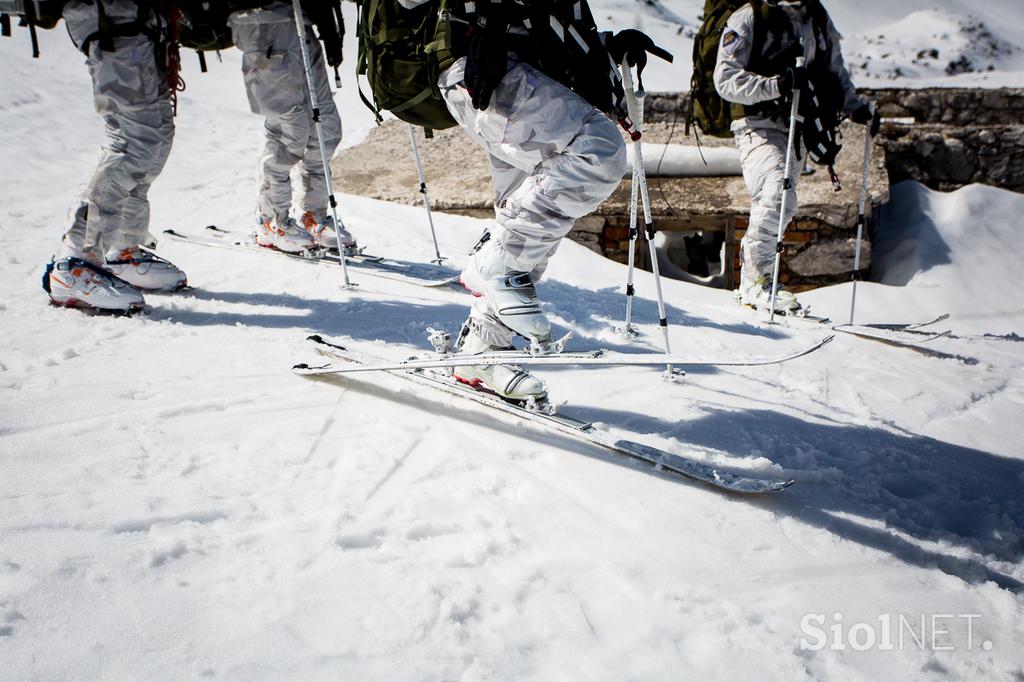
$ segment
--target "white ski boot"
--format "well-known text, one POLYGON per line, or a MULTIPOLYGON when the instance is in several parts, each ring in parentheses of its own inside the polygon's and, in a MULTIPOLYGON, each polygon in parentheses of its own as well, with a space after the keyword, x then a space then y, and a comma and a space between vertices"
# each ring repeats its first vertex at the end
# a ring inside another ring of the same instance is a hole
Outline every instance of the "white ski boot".
POLYGON ((48 294, 53 305, 112 313, 131 313, 142 309, 145 304, 143 295, 136 287, 112 274, 92 262, 76 257, 65 257, 59 260, 52 260, 47 266, 42 279, 42 287, 48 294))
POLYGON ((301 253, 313 251, 317 248, 316 240, 292 218, 287 218, 282 221, 278 221, 266 216, 261 215, 257 226, 256 243, 260 246, 272 248, 289 253, 301 253))
POLYGON ((112 250, 106 254, 104 268, 117 277, 142 290, 157 291, 175 291, 187 285, 187 279, 185 273, 171 262, 140 246, 136 245, 122 250, 112 250))
MULTIPOLYGON (((740 303, 757 309, 766 311, 770 308, 772 288, 772 280, 765 276, 759 275, 752 280, 741 279, 741 286, 738 292, 738 298, 740 303)), ((785 315, 794 315, 798 316, 806 313, 794 294, 786 290, 780 282, 776 290, 775 313, 785 315)))
POLYGON ((473 294, 487 298, 501 322, 511 330, 542 347, 550 343, 551 325, 541 308, 530 273, 511 270, 502 260, 500 250, 493 240, 488 240, 472 255, 460 278, 461 283, 473 294))
MULTIPOLYGON (((546 400, 547 392, 545 384, 525 370, 515 365, 502 365, 480 366, 469 365, 454 367, 453 377, 460 382, 476 388, 482 385, 505 399, 526 402, 540 402, 546 400)), ((472 330, 463 334, 458 350, 462 354, 478 354, 502 350, 512 350, 508 347, 502 348, 488 343, 472 330)))
POLYGON ((317 220, 311 211, 306 211, 302 216, 300 222, 319 247, 330 249, 338 249, 340 243, 344 249, 345 255, 354 255, 359 252, 356 240, 344 225, 336 226, 333 217, 328 215, 321 221, 317 220))

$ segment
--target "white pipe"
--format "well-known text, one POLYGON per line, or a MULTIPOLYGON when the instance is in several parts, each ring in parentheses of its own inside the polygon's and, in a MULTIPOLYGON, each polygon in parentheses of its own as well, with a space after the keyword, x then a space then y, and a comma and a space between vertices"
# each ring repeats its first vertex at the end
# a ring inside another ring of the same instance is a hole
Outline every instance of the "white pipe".
MULTIPOLYGON (((738 149, 733 146, 723 147, 700 147, 677 144, 659 144, 646 142, 641 144, 645 174, 649 177, 690 177, 713 176, 742 176, 742 169, 738 149)), ((632 173, 635 154, 632 147, 628 147, 627 152, 629 167, 628 173, 632 173)))

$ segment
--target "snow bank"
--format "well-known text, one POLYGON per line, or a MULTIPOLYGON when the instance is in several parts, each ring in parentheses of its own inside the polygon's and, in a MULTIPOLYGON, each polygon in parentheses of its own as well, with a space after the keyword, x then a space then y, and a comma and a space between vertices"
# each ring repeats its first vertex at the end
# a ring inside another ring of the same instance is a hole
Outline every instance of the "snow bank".
MULTIPOLYGON (((887 315, 932 316, 950 312, 961 331, 998 334, 1024 334, 1024 298, 1012 294, 1020 277, 1020 262, 1023 255, 1020 238, 1021 218, 1024 213, 1024 195, 981 185, 968 186, 949 194, 933 191, 910 180, 892 187, 891 200, 884 208, 873 239, 871 282, 862 283, 858 290, 858 322, 884 322, 887 315)), ((808 299, 828 309, 841 308, 843 298, 850 297, 849 285, 841 285, 809 293, 808 299)))

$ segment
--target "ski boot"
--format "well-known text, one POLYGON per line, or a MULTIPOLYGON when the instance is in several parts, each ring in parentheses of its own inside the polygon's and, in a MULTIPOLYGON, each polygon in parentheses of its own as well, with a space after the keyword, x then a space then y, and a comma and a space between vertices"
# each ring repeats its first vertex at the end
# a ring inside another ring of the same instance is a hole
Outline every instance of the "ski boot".
POLYGON ((260 246, 272 248, 289 253, 305 254, 316 250, 317 245, 313 237, 292 218, 276 220, 261 214, 256 234, 256 243, 260 246))
POLYGON ((501 248, 492 239, 485 242, 472 255, 459 281, 473 294, 487 299, 501 323, 518 334, 532 341, 534 350, 550 344, 551 325, 541 308, 536 292, 531 273, 511 269, 503 262, 501 248))
POLYGON ((105 258, 104 268, 112 274, 139 289, 153 291, 175 291, 187 285, 187 279, 185 273, 171 262, 140 246, 136 245, 124 249, 108 251, 105 258))
MULTIPOLYGON (((544 383, 520 367, 513 365, 466 365, 455 367, 452 372, 453 377, 459 382, 475 388, 484 388, 509 401, 518 402, 531 406, 537 406, 546 402, 547 390, 544 383)), ((456 351, 462 354, 476 355, 496 351, 513 350, 513 347, 501 347, 488 343, 476 332, 465 326, 460 336, 456 351)))
POLYGON ((328 215, 322 220, 317 220, 312 211, 305 211, 299 222, 306 230, 320 248, 337 250, 340 242, 346 256, 358 255, 359 251, 357 243, 355 239, 343 224, 336 226, 333 217, 328 215))
MULTIPOLYGON (((760 275, 751 281, 741 279, 741 285, 736 294, 738 301, 742 304, 756 309, 765 311, 769 310, 771 304, 772 280, 760 275)), ((788 316, 805 316, 809 311, 802 306, 793 293, 786 290, 780 282, 776 290, 775 306, 775 313, 788 316)))
POLYGON ((144 309, 145 302, 142 293, 133 285, 108 272, 93 262, 77 257, 65 257, 58 260, 54 259, 47 265, 42 280, 42 286, 49 296, 53 305, 108 313, 127 314, 144 309))

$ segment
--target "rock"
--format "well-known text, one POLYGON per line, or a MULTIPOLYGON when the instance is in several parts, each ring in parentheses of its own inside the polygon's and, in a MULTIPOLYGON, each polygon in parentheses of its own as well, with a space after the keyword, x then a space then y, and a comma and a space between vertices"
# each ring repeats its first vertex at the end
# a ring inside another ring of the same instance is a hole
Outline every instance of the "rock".
MULTIPOLYGON (((824 239, 812 244, 803 251, 787 260, 787 267, 793 273, 802 277, 816 277, 850 275, 853 271, 856 251, 856 238, 838 237, 836 238, 824 239)), ((863 239, 861 249, 861 269, 867 269, 870 264, 871 249, 869 240, 863 239)))

